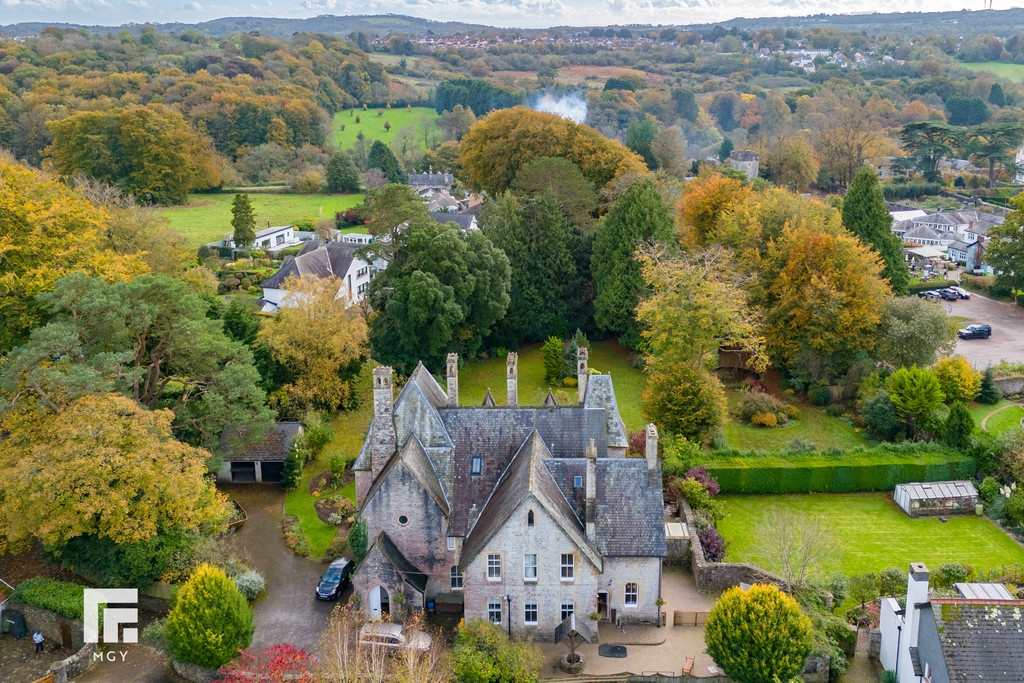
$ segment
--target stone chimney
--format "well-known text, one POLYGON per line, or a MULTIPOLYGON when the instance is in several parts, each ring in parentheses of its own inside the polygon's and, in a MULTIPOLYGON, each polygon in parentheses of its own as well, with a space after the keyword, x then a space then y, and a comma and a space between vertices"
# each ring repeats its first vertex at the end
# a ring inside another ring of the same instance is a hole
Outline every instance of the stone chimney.
POLYGON ((592 437, 586 451, 585 496, 585 525, 587 538, 592 541, 596 540, 596 470, 597 450, 592 437))
POLYGON ((513 407, 518 405, 517 396, 518 354, 515 352, 509 352, 507 358, 506 369, 507 391, 507 405, 513 407))
POLYGON ((386 366, 377 366, 373 372, 373 389, 374 411, 370 437, 371 443, 371 469, 374 480, 397 448, 397 439, 393 416, 393 368, 386 366))
POLYGON ((656 427, 652 422, 646 426, 645 435, 646 439, 645 446, 645 457, 647 466, 649 485, 660 485, 658 473, 658 445, 659 435, 656 427))
POLYGON ((447 403, 448 407, 457 407, 459 399, 458 392, 458 355, 454 353, 450 353, 447 357, 447 403))
POLYGON ((584 347, 577 349, 577 357, 576 361, 577 367, 577 376, 578 402, 580 405, 584 404, 586 393, 589 373, 588 362, 588 349, 584 347))
MULTIPOLYGON (((910 563, 904 621, 903 646, 908 647, 917 646, 918 642, 920 611, 917 605, 929 602, 929 580, 930 572, 924 563, 910 563)), ((910 652, 906 652, 908 659, 910 652)))

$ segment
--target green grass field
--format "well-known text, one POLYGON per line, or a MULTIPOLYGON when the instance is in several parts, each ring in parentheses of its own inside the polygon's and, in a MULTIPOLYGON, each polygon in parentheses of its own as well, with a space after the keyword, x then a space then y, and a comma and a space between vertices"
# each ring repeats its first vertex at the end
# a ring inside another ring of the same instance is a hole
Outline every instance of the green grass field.
MULTIPOLYGON (((641 394, 646 383, 644 374, 629 364, 629 351, 611 340, 590 343, 589 366, 603 374, 611 373, 619 411, 628 430, 642 429, 645 423, 640 411, 641 394)), ((481 404, 489 387, 496 403, 503 406, 506 401, 505 356, 467 365, 459 370, 459 402, 465 405, 481 404)), ((540 344, 532 344, 519 348, 518 401, 520 405, 541 405, 550 387, 545 379, 540 344)), ((550 386, 558 403, 562 405, 573 405, 577 399, 576 387, 550 386)), ((443 381, 443 371, 433 374, 443 381)))
POLYGON ((967 404, 968 411, 971 415, 975 422, 976 427, 980 428, 985 417, 1006 406, 1011 405, 1011 401, 1004 399, 995 404, 971 403, 967 404))
MULTIPOLYGON (((794 438, 798 437, 812 441, 821 449, 836 447, 847 449, 870 445, 868 441, 855 428, 839 419, 827 416, 819 408, 801 403, 799 407, 801 412, 800 419, 792 420, 785 426, 771 429, 756 427, 736 421, 727 421, 723 427, 725 439, 730 446, 741 449, 754 449, 768 451, 776 451, 785 448, 794 438)), ((729 392, 730 410, 735 400, 735 392, 729 392)))
POLYGON ((760 559, 755 549, 755 535, 759 523, 770 511, 786 507, 801 515, 822 519, 839 542, 842 554, 835 568, 849 575, 881 570, 890 567, 906 568, 910 562, 923 562, 934 570, 943 563, 962 561, 980 570, 987 570, 1024 561, 1024 549, 986 519, 973 516, 954 516, 944 523, 935 518, 910 519, 882 493, 874 494, 768 496, 721 496, 728 516, 718 525, 721 533, 730 543, 728 560, 759 563, 760 559))
POLYGON ((341 149, 348 149, 354 146, 360 130, 367 140, 367 149, 371 141, 380 140, 390 144, 399 129, 411 125, 417 130, 418 143, 421 147, 425 147, 421 130, 421 121, 425 118, 432 122, 438 116, 435 110, 429 107, 414 107, 410 110, 404 107, 395 107, 390 110, 384 109, 381 116, 377 116, 378 109, 370 108, 366 110, 354 109, 336 113, 332 123, 334 144, 341 149), (390 131, 385 131, 384 122, 389 122, 391 126, 390 131), (358 114, 360 122, 356 123, 355 118, 358 114))
POLYGON ((969 70, 974 71, 985 71, 993 74, 1000 78, 1004 78, 1019 83, 1024 82, 1024 64, 1017 64, 998 62, 983 62, 979 63, 961 63, 960 65, 969 70))
POLYGON ((999 435, 1008 430, 1021 428, 1021 421, 1024 416, 1024 408, 1018 405, 1015 405, 1002 410, 991 417, 986 424, 986 431, 995 435, 999 435))
MULTIPOLYGON (((157 211, 157 215, 168 219, 174 229, 188 241, 189 246, 198 247, 206 243, 220 239, 231 231, 231 205, 234 194, 194 194, 189 196, 189 203, 184 206, 162 208, 157 211)), ((335 212, 361 204, 364 199, 363 195, 335 195, 321 194, 305 195, 283 194, 249 194, 250 200, 255 210, 257 230, 272 225, 287 225, 303 219, 333 218, 335 212)))

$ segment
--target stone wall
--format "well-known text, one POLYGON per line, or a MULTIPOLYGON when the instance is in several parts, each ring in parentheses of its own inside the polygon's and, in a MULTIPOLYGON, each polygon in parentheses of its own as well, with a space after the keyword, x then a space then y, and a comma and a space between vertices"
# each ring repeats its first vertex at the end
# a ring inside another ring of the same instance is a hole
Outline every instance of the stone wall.
POLYGON ((94 654, 97 650, 96 644, 92 643, 87 643, 79 650, 70 656, 51 665, 49 671, 54 674, 55 679, 55 683, 63 683, 82 674, 90 668, 95 661, 94 654))
POLYGON ((172 665, 175 672, 187 681, 191 683, 212 683, 218 676, 219 669, 212 669, 203 667, 193 663, 183 663, 172 659, 172 665))
POLYGON ((710 562, 706 560, 699 539, 692 511, 688 503, 683 499, 680 509, 683 513, 690 533, 691 565, 698 591, 702 593, 718 593, 741 583, 765 583, 783 587, 785 582, 782 578, 753 565, 744 563, 710 562))
POLYGON ((1003 378, 995 378, 994 383, 1000 390, 1004 396, 1013 395, 1024 393, 1024 377, 1007 377, 1003 378))
POLYGON ((667 541, 667 556, 665 560, 665 565, 678 566, 688 568, 691 566, 691 556, 690 547, 691 543, 689 538, 669 538, 667 541))
POLYGON ((24 616, 27 633, 31 634, 38 630, 42 632, 44 639, 51 645, 60 643, 62 627, 70 630, 71 638, 71 649, 76 652, 84 646, 84 629, 82 620, 67 618, 53 611, 39 608, 12 600, 7 604, 7 609, 20 612, 24 616))

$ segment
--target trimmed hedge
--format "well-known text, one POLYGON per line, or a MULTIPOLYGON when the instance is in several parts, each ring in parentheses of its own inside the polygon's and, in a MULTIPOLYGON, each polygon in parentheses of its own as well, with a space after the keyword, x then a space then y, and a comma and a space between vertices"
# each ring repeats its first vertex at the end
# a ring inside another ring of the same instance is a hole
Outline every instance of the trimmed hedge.
POLYGON ((59 581, 45 577, 36 577, 19 583, 14 593, 13 599, 28 605, 53 611, 65 617, 73 619, 82 619, 84 607, 83 592, 85 587, 81 585, 59 581))
POLYGON ((912 283, 908 285, 908 294, 915 295, 924 291, 938 290, 946 288, 950 286, 958 285, 956 281, 942 280, 936 281, 912 283))
POLYGON ((943 187, 938 183, 886 183, 881 186, 886 200, 891 201, 898 199, 917 198, 940 195, 943 187))
POLYGON ((777 454, 747 453, 731 451, 712 453, 710 460, 705 462, 709 474, 718 480, 722 494, 774 494, 841 493, 872 491, 891 491, 898 483, 939 481, 974 478, 976 468, 975 460, 959 453, 941 449, 903 449, 883 446, 872 449, 865 449, 832 457, 820 452, 804 455, 781 456, 777 454))

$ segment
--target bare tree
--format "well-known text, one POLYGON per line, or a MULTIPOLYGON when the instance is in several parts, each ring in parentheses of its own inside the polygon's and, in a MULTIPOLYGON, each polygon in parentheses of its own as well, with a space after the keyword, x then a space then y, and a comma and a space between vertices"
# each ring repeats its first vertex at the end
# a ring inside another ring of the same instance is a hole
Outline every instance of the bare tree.
POLYGON ((759 539, 755 547, 756 556, 766 568, 778 573, 786 582, 789 591, 797 590, 804 586, 810 575, 819 574, 833 567, 840 554, 840 548, 837 540, 828 529, 821 518, 813 515, 798 513, 786 508, 771 510, 755 527, 755 537, 759 539))
POLYGON ((845 97, 830 103, 828 112, 814 136, 813 141, 821 160, 822 167, 826 169, 832 181, 844 187, 848 186, 866 159, 879 154, 885 147, 886 137, 870 112, 862 106, 856 98, 845 97))

